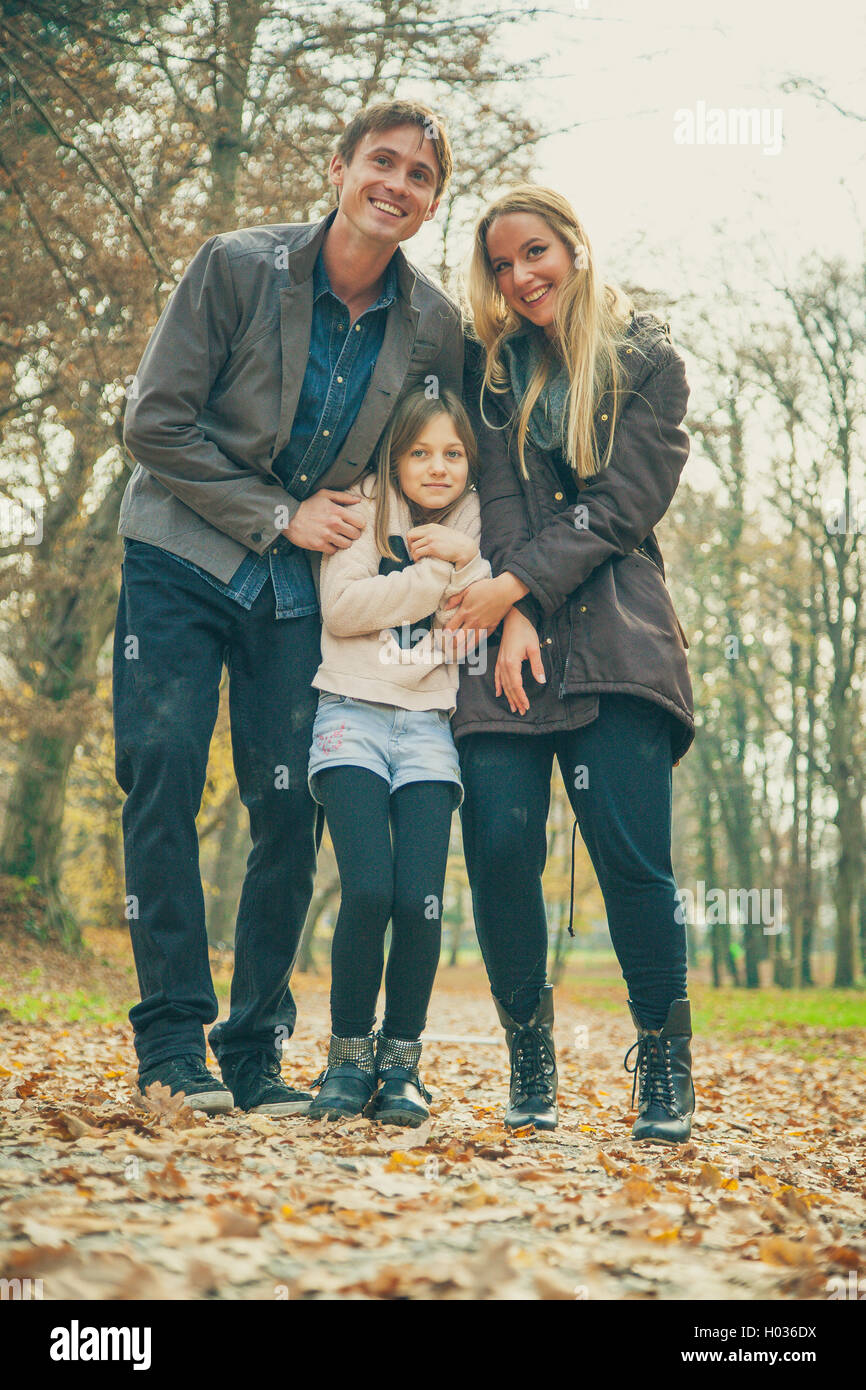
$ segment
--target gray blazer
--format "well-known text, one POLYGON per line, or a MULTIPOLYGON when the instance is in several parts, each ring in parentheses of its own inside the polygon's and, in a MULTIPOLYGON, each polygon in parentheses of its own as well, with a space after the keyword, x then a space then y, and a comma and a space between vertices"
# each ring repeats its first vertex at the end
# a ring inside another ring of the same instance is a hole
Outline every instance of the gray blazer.
MULTIPOLYGON (((289 440, 307 362, 312 318, 312 270, 333 213, 318 223, 242 229, 213 237, 196 254, 162 313, 129 389, 123 439, 135 467, 121 503, 118 534, 150 543, 193 562, 226 583, 249 551, 264 554, 299 506, 273 472, 272 462, 289 440)), ((410 265, 399 248, 395 253, 399 296, 388 309, 384 339, 362 406, 334 463, 318 482, 318 487, 348 488, 365 470, 399 394, 435 374, 441 386, 462 391, 463 340, 458 309, 436 284, 410 265)))

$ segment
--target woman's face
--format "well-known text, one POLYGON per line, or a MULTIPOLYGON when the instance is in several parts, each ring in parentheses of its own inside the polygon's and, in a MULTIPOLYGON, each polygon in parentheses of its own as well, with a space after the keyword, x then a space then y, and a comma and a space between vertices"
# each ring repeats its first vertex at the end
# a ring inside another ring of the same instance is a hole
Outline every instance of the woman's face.
POLYGON ((486 239, 487 251, 498 287, 511 310, 552 335, 556 295, 558 288, 573 268, 573 257, 568 247, 541 216, 531 213, 515 212, 498 216, 488 228, 486 239))
POLYGON ((425 510, 436 511, 449 505, 460 497, 466 488, 468 477, 468 461, 465 448, 450 417, 443 411, 430 419, 412 445, 398 460, 398 479, 403 494, 425 510))

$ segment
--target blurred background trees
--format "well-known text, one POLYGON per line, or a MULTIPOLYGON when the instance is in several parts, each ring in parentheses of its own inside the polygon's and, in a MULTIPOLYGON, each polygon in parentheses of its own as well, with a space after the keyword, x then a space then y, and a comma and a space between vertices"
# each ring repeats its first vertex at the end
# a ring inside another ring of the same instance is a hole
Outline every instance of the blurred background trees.
MULTIPOLYGON (((326 167, 341 125, 360 105, 422 80, 427 98, 445 109, 462 156, 454 190, 465 220, 493 186, 499 157, 525 173, 533 131, 518 114, 499 115, 487 101, 493 81, 515 75, 496 53, 496 35, 510 13, 489 11, 461 20, 430 0, 415 3, 274 5, 250 0, 173 4, 54 3, 4 4, 0 25, 0 166, 4 305, 0 322, 0 445, 5 459, 3 489, 10 503, 41 508, 42 543, 5 526, 2 537, 3 732, 9 781, 0 844, 0 873, 38 881, 47 900, 49 930, 73 943, 78 937, 80 911, 70 912, 60 887, 67 844, 62 832, 76 752, 92 759, 105 732, 106 647, 116 608, 120 546, 115 526, 128 474, 120 437, 125 392, 159 312, 187 263, 206 236, 238 225, 313 220, 332 206, 326 167)), ((211 833, 240 834, 233 798, 205 811, 211 833)), ((450 213, 443 225, 450 236, 460 221, 450 213)), ((117 827, 119 798, 105 812, 117 827)))
MULTIPOLYGON (((120 432, 126 390, 164 301, 200 243, 213 232, 247 224, 316 219, 332 205, 325 175, 330 151, 344 120, 366 101, 411 92, 445 112, 457 154, 454 184, 420 260, 453 288, 476 210, 503 184, 532 174, 534 145, 545 132, 522 113, 519 84, 529 71, 504 55, 503 34, 531 11, 438 0, 292 4, 257 0, 193 0, 186 4, 0 0, 0 447, 4 461, 0 486, 0 876, 39 887, 46 903, 45 930, 72 945, 87 924, 125 926, 119 792, 113 777, 110 701, 110 640, 119 583, 118 507, 129 474, 120 432)), ((688 636, 699 723, 696 744, 675 772, 675 868, 681 884, 783 890, 781 922, 710 920, 690 923, 690 948, 717 983, 808 985, 818 969, 841 987, 859 980, 866 941, 862 588, 866 499, 864 456, 866 293, 862 266, 813 259, 751 314, 724 289, 706 307, 676 288, 675 338, 691 359, 693 459, 660 534, 674 599, 688 636)), ((224 700, 199 824, 211 943, 229 947, 249 836, 234 786, 224 700)), ((554 968, 566 960, 572 819, 557 777, 549 830, 548 898, 554 968)), ((444 922, 446 961, 476 949, 456 818, 444 922)), ((339 882, 326 840, 300 964, 315 969, 339 902, 339 882)), ((575 873, 576 945, 604 944, 604 907, 579 837, 575 873)))

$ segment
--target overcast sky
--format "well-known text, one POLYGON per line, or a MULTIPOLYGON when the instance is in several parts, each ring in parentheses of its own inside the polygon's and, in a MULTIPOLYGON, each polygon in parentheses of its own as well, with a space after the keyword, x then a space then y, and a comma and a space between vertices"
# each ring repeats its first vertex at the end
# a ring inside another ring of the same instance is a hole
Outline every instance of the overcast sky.
POLYGON ((856 0, 824 0, 816 5, 746 0, 697 5, 686 0, 586 0, 552 0, 545 15, 529 18, 511 32, 510 49, 516 59, 544 57, 535 77, 521 88, 504 87, 503 99, 522 97, 538 124, 554 129, 579 122, 576 128, 539 144, 537 179, 554 185, 572 200, 607 274, 669 293, 711 291, 723 259, 738 285, 761 284, 755 268, 766 258, 787 274, 812 249, 861 256, 866 212, 866 121, 847 120, 806 92, 784 94, 785 78, 805 75, 826 88, 835 101, 866 116, 866 18, 856 0), (674 135, 678 111, 697 113, 703 109, 761 108, 768 131, 781 125, 781 151, 765 154, 761 145, 677 144, 674 135))

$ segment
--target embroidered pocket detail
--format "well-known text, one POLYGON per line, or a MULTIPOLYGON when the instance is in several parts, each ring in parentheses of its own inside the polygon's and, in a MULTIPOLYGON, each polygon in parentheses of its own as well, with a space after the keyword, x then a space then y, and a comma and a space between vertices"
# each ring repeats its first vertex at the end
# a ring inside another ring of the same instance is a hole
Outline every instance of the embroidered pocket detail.
POLYGON ((314 741, 321 751, 326 754, 336 751, 342 746, 346 725, 344 723, 339 725, 336 729, 330 732, 316 734, 314 741))

